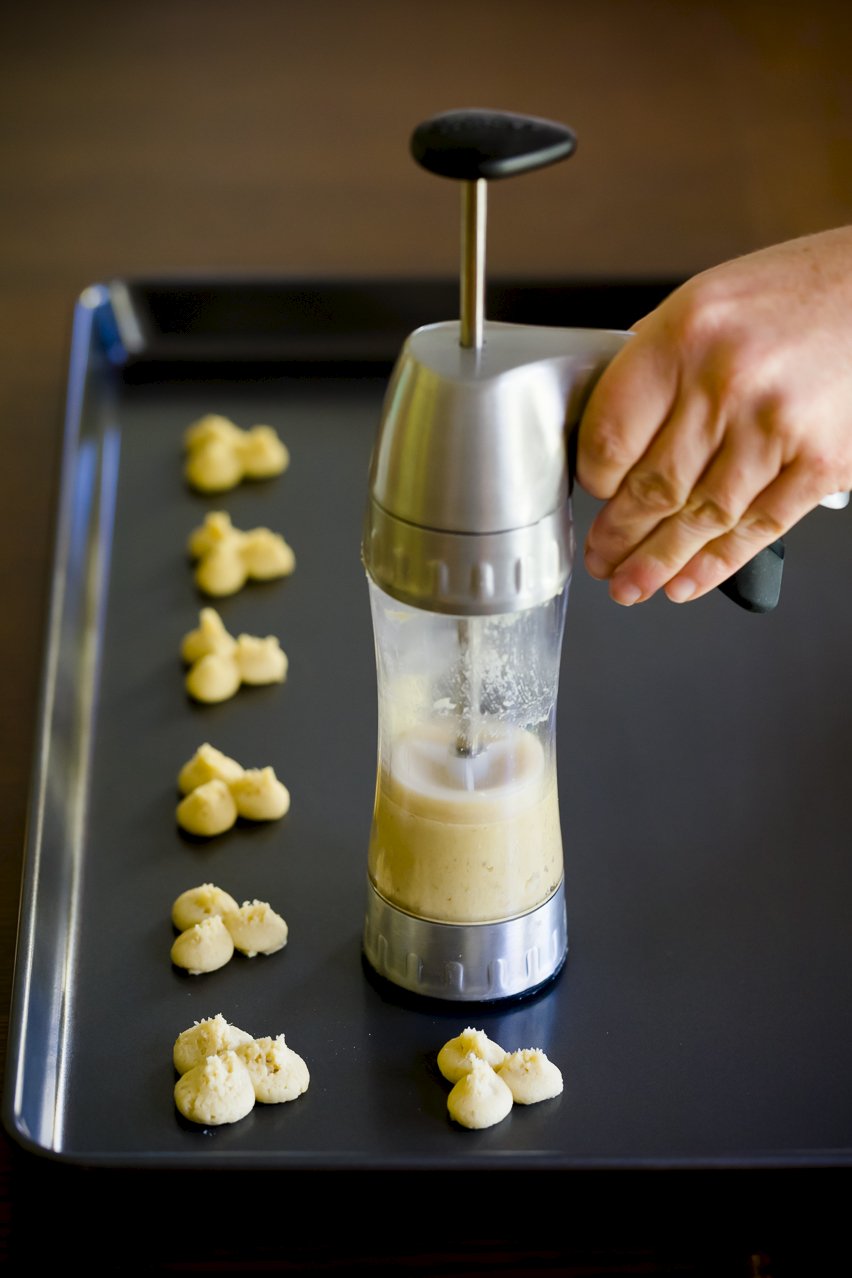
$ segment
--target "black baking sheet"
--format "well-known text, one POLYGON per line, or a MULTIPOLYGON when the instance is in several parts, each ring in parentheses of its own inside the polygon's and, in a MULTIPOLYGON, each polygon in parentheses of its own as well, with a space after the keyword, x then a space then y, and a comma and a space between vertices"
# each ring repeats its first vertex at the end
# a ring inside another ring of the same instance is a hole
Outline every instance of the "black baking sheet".
MULTIPOLYGON (((684 608, 658 600, 624 611, 578 568, 569 599, 557 731, 570 945, 565 971, 537 998, 503 1007, 422 1003, 375 984, 361 962, 360 941, 375 763, 375 671, 367 591, 358 553, 369 457, 391 361, 409 328, 456 313, 452 287, 432 282, 142 281, 93 286, 76 305, 52 600, 25 867, 4 1111, 5 1126, 24 1147, 60 1160, 93 1165, 409 1169, 743 1168, 848 1165, 852 1159, 852 859, 849 847, 851 545, 845 512, 817 509, 789 534, 782 601, 772 615, 750 616, 717 592, 684 608), (230 631, 278 635, 291 663, 285 685, 243 690, 222 706, 197 706, 185 697, 179 643, 207 602, 194 588, 185 540, 210 509, 226 509, 237 527, 267 526, 283 533, 298 557, 295 574, 215 603, 230 631), (193 1021, 218 1013, 256 1036, 283 1034, 311 1068, 310 1090, 291 1105, 263 1106, 232 1127, 202 1128, 182 1121, 173 1104, 172 1042, 193 1021), (540 1045, 564 1072, 564 1093, 478 1133, 451 1124, 435 1052, 466 1025, 477 1025, 508 1049, 540 1045), (183 889, 212 880, 240 899, 268 899, 290 924, 288 947, 270 958, 235 958, 220 972, 192 978, 170 966, 170 904, 183 889), (207 843, 183 838, 174 821, 177 770, 205 740, 252 767, 271 763, 292 792, 292 811, 278 824, 239 827, 207 843), (182 481, 182 432, 206 411, 276 427, 292 454, 286 474, 212 498, 193 494, 182 481)), ((668 290, 657 284, 507 285, 492 291, 490 314, 529 321, 624 328, 668 290)), ((580 492, 575 503, 579 542, 596 506, 580 492)))

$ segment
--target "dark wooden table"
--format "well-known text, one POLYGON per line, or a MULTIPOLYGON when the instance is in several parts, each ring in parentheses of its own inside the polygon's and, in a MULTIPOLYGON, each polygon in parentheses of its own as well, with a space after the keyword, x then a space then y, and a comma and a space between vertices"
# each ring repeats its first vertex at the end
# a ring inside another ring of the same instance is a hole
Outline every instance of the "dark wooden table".
MULTIPOLYGON (((650 0, 559 6, 544 0, 438 0, 429 8, 381 0, 285 5, 263 0, 149 3, 128 6, 91 3, 7 7, 0 21, 0 155, 5 183, 0 208, 0 504, 6 536, 0 567, 0 1054, 5 1045, 55 511, 71 311, 82 287, 115 274, 209 271, 345 275, 451 272, 455 268, 456 207, 448 187, 418 172, 405 156, 408 133, 421 118, 454 105, 493 105, 564 119, 579 129, 578 158, 525 188, 507 182, 492 202, 491 258, 504 274, 681 275, 751 247, 847 220, 850 203, 850 38, 845 4, 819 0, 802 10, 750 2, 681 6, 650 0)), ((30 1155, 0 1133, 0 1256, 14 1272, 71 1256, 111 1271, 516 1273, 557 1272, 567 1275, 811 1275, 828 1256, 839 1269, 849 1248, 828 1202, 838 1178, 817 1170, 782 1179, 742 1175, 734 1193, 708 1174, 700 1193, 661 1173, 646 1194, 615 1174, 581 1186, 565 1178, 534 1222, 517 1214, 500 1181, 435 1185, 420 1178, 358 1179, 344 1195, 318 1176, 153 1174, 72 1168, 30 1155)), ((520 1191, 532 1201, 538 1189, 529 1179, 520 1191)))

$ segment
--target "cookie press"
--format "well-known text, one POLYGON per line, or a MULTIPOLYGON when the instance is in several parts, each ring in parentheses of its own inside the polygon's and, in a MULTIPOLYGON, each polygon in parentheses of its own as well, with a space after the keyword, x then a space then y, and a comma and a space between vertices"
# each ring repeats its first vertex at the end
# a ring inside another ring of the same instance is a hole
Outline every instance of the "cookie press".
POLYGON ((418 126, 411 137, 412 156, 429 172, 461 182, 460 319, 418 327, 405 341, 389 382, 371 462, 361 555, 368 579, 377 661, 378 753, 375 801, 369 847, 363 954, 377 974, 408 991, 439 999, 486 1002, 529 995, 557 975, 567 958, 568 938, 556 762, 555 714, 566 603, 574 558, 569 441, 597 377, 630 335, 618 330, 562 328, 492 322, 484 319, 486 183, 550 165, 574 153, 575 134, 557 122, 496 111, 445 112, 418 126))

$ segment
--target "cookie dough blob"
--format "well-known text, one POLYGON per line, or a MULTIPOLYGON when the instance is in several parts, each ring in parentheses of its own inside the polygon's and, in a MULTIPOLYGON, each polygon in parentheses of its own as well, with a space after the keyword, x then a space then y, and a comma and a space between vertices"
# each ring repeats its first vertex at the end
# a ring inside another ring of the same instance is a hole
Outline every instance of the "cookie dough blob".
POLYGON ((238 444, 238 450, 244 476, 253 479, 273 477, 284 472, 289 465, 290 458, 289 451, 273 427, 266 425, 256 425, 243 432, 238 444))
POLYGON ((496 1073, 508 1086, 516 1103, 523 1104, 533 1104, 559 1095, 563 1089, 563 1078, 560 1070, 541 1049, 521 1049, 506 1055, 501 1063, 495 1067, 496 1073))
POLYGON ((243 432, 232 420, 220 414, 206 414, 191 424, 184 432, 184 447, 189 452, 212 442, 218 442, 226 444, 233 448, 237 448, 243 432))
POLYGON ((192 758, 185 763, 178 774, 178 787, 182 794, 187 794, 199 786, 211 780, 220 780, 229 785, 243 775, 244 769, 239 763, 214 747, 206 741, 196 751, 192 758))
POLYGON ((213 511, 206 515, 202 525, 193 530, 188 540, 187 551, 192 559, 200 558, 231 539, 240 537, 239 531, 235 529, 228 513, 224 511, 213 511))
POLYGON ((233 446, 221 439, 214 438, 193 448, 184 466, 184 476, 192 488, 204 493, 217 493, 229 490, 236 486, 243 477, 243 466, 238 452, 233 446))
POLYGON ((249 575, 248 569, 242 553, 240 541, 236 538, 217 545, 201 558, 195 570, 194 579, 199 590, 210 596, 223 597, 237 593, 245 584, 249 575))
POLYGON ((243 902, 238 908, 226 911, 222 917, 223 923, 232 939, 233 947, 251 959, 259 954, 270 955, 285 947, 288 937, 288 926, 284 919, 266 902, 255 900, 243 902))
POLYGON ((288 660, 276 636, 257 637, 241 633, 237 638, 235 661, 242 681, 248 684, 258 685, 285 681, 288 668, 288 660))
POLYGON ((488 1038, 483 1030, 467 1026, 458 1036, 445 1043, 438 1053, 437 1062, 440 1072, 450 1083, 456 1083, 470 1068, 470 1061, 472 1057, 481 1059, 491 1067, 499 1065, 504 1059, 506 1054, 503 1048, 488 1038))
POLYGON ((193 1122, 213 1126, 238 1122, 251 1111, 255 1103, 255 1091, 246 1065, 233 1050, 217 1055, 212 1055, 182 1075, 175 1084, 174 1097, 177 1108, 184 1117, 193 1122))
POLYGON ((462 1126, 472 1129, 484 1129, 499 1123, 510 1113, 513 1103, 512 1092, 506 1083, 485 1060, 471 1052, 469 1059, 469 1067, 458 1079, 448 1096, 447 1107, 451 1118, 462 1126))
POLYGON ((237 901, 228 893, 212 883, 205 883, 189 889, 179 895, 173 903, 171 913, 171 922, 182 933, 207 918, 224 914, 228 911, 239 909, 237 901))
POLYGON ((208 653, 193 664, 187 674, 185 680, 186 691, 194 700, 206 703, 219 703, 229 699, 236 694, 243 680, 243 676, 235 658, 208 653))
POLYGON ((176 818, 179 826, 190 834, 202 837, 212 837, 227 831, 235 824, 237 817, 237 806, 229 786, 221 779, 214 779, 198 786, 185 796, 176 807, 176 818))
POLYGON ((268 580, 292 574, 295 569, 295 554, 292 548, 281 535, 263 527, 245 531, 242 537, 240 553, 248 575, 255 580, 268 580))
POLYGON ((235 1049, 254 1040, 250 1034, 227 1021, 221 1012, 213 1016, 196 1022, 177 1036, 173 1048, 173 1062, 176 1070, 181 1074, 204 1062, 208 1056, 235 1049))
POLYGON ((227 631, 218 612, 210 606, 200 610, 198 627, 186 634, 181 642, 181 655, 185 663, 192 665, 207 655, 215 655, 221 657, 231 656, 235 653, 237 645, 233 636, 227 631))
POLYGON ((270 765, 259 769, 247 769, 230 783, 230 788, 239 816, 256 821, 276 820, 285 815, 290 809, 290 794, 287 788, 276 776, 274 770, 270 765))
POLYGON ((213 915, 185 930, 176 938, 171 948, 171 959, 173 964, 188 971, 190 975, 206 974, 222 967, 233 957, 235 945, 221 915, 213 915))
POLYGON ((287 1102, 295 1099, 308 1089, 310 1078, 308 1067, 302 1057, 285 1045, 285 1037, 282 1033, 275 1038, 267 1037, 254 1040, 237 1048, 237 1055, 245 1065, 251 1078, 257 1102, 269 1104, 287 1102))

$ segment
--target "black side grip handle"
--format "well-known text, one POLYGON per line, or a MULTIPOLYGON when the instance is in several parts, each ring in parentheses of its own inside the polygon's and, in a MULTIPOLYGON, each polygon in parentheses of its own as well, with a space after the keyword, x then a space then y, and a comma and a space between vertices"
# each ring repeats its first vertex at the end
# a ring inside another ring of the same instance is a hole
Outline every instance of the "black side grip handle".
POLYGON ((491 180, 517 175, 555 163, 570 156, 576 148, 576 137, 572 130, 560 123, 542 118, 502 111, 469 109, 444 112, 425 121, 415 128, 410 141, 411 154, 422 167, 437 175, 462 181, 491 180))
POLYGON ((720 591, 744 609, 756 613, 766 613, 774 609, 779 602, 785 549, 783 540, 779 539, 759 552, 754 558, 717 587, 720 591))

